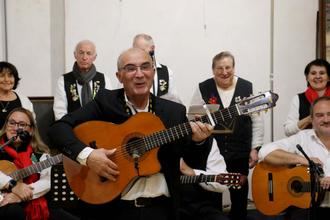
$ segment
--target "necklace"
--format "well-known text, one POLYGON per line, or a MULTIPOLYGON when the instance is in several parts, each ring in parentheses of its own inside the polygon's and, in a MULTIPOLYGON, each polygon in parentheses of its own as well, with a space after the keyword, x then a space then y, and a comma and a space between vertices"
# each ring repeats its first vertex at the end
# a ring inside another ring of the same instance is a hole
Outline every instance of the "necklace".
POLYGON ((7 109, 9 105, 10 101, 6 101, 8 102, 4 105, 2 101, 0 101, 1 106, 2 110, 0 110, 4 113, 8 112, 7 111, 7 109))

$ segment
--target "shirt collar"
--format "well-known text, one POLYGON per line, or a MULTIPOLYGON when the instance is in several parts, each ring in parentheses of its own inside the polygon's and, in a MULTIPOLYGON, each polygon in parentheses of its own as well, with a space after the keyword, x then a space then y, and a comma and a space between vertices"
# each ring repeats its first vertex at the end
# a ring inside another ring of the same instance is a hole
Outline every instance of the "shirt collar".
POLYGON ((146 106, 144 109, 137 109, 133 106, 135 105, 129 101, 127 96, 125 92, 124 95, 125 101, 127 105, 130 109, 133 114, 135 114, 139 112, 148 112, 149 106, 149 98, 146 106))

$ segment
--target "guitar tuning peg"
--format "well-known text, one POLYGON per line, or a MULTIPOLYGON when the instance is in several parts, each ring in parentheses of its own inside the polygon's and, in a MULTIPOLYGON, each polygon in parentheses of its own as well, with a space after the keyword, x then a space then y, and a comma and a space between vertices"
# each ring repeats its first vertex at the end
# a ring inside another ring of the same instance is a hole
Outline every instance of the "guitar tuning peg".
POLYGON ((241 97, 240 96, 236 96, 238 97, 235 97, 235 102, 237 103, 241 101, 241 97))

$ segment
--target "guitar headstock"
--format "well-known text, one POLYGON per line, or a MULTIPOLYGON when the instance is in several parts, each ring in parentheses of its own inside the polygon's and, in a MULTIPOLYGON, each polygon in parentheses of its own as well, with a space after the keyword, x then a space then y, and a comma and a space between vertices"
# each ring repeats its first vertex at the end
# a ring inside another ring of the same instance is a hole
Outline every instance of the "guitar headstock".
POLYGON ((219 184, 227 185, 229 188, 240 189, 243 184, 244 184, 247 179, 246 176, 243 175, 239 173, 223 173, 216 176, 216 182, 221 183, 219 184))
POLYGON ((275 106, 278 99, 278 95, 277 94, 270 91, 267 91, 267 92, 246 98, 245 98, 237 103, 237 106, 239 110, 239 113, 242 115, 250 114, 260 112, 266 110, 275 106))

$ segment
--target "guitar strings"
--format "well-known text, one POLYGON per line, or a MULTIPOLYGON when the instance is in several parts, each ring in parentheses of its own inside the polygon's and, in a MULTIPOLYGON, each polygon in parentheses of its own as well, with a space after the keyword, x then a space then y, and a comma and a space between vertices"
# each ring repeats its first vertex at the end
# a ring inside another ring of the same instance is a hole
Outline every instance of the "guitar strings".
MULTIPOLYGON (((134 141, 130 142, 118 147, 130 147, 134 149, 132 150, 142 151, 143 153, 149 149, 146 149, 148 143, 147 139, 151 139, 152 137, 153 136, 157 138, 157 133, 161 134, 162 133, 166 133, 162 135, 168 134, 167 135, 169 139, 174 141, 176 140, 175 136, 164 132, 174 130, 177 132, 176 128, 179 126, 176 126, 169 129, 159 131, 151 135, 145 136, 144 137, 134 141)), ((224 122, 237 116, 243 113, 239 112, 238 104, 234 104, 236 105, 229 106, 228 108, 221 109, 213 113, 211 113, 212 118, 215 119, 217 125, 221 122, 224 122)), ((119 156, 130 156, 130 153, 126 150, 120 153, 119 152, 119 156)), ((207 116, 208 115, 201 116, 202 122, 210 122, 207 116)), ((156 141, 155 143, 150 143, 155 145, 151 146, 150 145, 150 149, 154 148, 154 146, 162 145, 163 143, 159 142, 159 144, 158 145, 156 141)), ((165 145, 168 142, 164 142, 165 145)), ((251 105, 251 101, 250 99, 250 103, 251 105)), ((153 142, 152 139, 151 142, 153 142)), ((182 137, 184 136, 183 134, 182 137)), ((158 139, 161 140, 163 139, 158 139)))
MULTIPOLYGON (((124 147, 125 149, 124 151, 116 152, 118 157, 124 156, 122 157, 129 157, 133 153, 144 153, 149 150, 167 143, 166 138, 170 141, 174 141, 181 137, 183 137, 190 134, 191 128, 188 121, 180 125, 172 127, 171 128, 158 131, 150 135, 145 136, 138 139, 113 148, 120 148, 124 147), (179 126, 184 126, 185 134, 179 126)), ((223 109, 210 114, 215 119, 217 124, 221 121, 225 121, 231 119, 238 114, 236 105, 223 109)), ((202 122, 209 122, 209 118, 205 115, 201 117, 202 122)), ((191 120, 194 121, 196 120, 191 120)))

